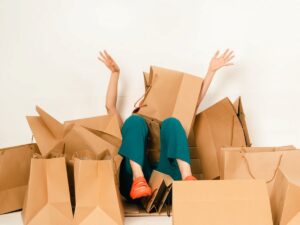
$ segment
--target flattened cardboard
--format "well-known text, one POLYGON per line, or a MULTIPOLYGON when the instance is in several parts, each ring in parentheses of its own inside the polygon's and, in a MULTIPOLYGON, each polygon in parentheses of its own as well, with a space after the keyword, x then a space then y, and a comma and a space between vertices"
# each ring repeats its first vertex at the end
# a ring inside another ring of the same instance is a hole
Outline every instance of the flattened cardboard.
POLYGON ((22 209, 28 182, 30 169, 30 164, 33 154, 39 152, 36 144, 27 144, 23 145, 0 149, 0 203, 0 214, 11 212, 17 210, 22 209))
POLYGON ((240 147, 242 148, 235 147, 223 148, 221 149, 223 158, 222 162, 220 166, 221 170, 221 179, 259 179, 264 180, 267 184, 268 190, 270 194, 273 187, 276 174, 281 164, 283 155, 288 154, 296 149, 294 146, 284 146, 282 147, 240 147))
POLYGON ((115 175, 113 160, 81 160, 75 157, 75 163, 74 170, 75 174, 76 206, 73 224, 76 225, 98 224, 117 225, 124 225, 124 211, 115 175))
POLYGON ((65 160, 63 156, 58 158, 44 159, 34 158, 31 160, 30 175, 26 196, 24 201, 24 205, 22 213, 22 217, 24 225, 34 225, 38 224, 49 225, 71 225, 73 216, 72 212, 70 199, 65 160))
POLYGON ((184 181, 174 181, 173 186, 173 225, 197 225, 201 224, 214 225, 273 225, 269 199, 266 186, 264 181, 242 180, 218 180, 216 181, 192 181, 188 182, 184 181))
POLYGON ((155 170, 153 170, 150 179, 148 183, 152 190, 152 194, 150 197, 144 198, 142 199, 142 203, 146 211, 146 212, 150 213, 154 211, 160 213, 161 209, 162 209, 171 190, 172 186, 173 179, 168 175, 155 170))
POLYGON ((123 203, 124 207, 125 217, 139 217, 158 216, 171 216, 172 214, 172 207, 171 205, 167 207, 163 207, 159 213, 158 212, 154 212, 148 213, 142 205, 135 203, 131 203, 124 200, 123 203))
MULTIPOLYGON (((203 173, 205 179, 215 179, 221 176, 220 175, 221 151, 220 152, 221 147, 229 147, 233 146, 238 147, 245 146, 247 145, 246 140, 250 140, 249 137, 245 137, 245 135, 243 126, 246 126, 245 121, 243 125, 238 117, 234 107, 228 98, 224 98, 224 99, 215 104, 197 115, 195 121, 193 129, 194 137, 189 137, 190 141, 194 142, 198 150, 198 157, 200 160, 203 173)), ((239 100, 239 104, 241 104, 241 100, 239 100)))

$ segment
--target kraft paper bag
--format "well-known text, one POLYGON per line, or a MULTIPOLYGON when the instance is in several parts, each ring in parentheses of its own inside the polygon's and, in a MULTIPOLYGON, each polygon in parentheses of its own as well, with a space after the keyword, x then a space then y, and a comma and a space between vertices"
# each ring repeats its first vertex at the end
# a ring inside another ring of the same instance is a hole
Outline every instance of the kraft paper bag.
POLYGON ((64 157, 60 157, 56 158, 51 158, 47 159, 39 158, 32 158, 31 163, 28 187, 25 199, 22 213, 23 223, 26 225, 35 225, 39 224, 48 225, 71 225, 73 216, 72 213, 66 167, 66 162, 64 157))
POLYGON ((76 197, 76 205, 73 225, 89 225, 93 224, 118 225, 124 225, 124 212, 120 192, 119 194, 118 182, 115 175, 115 169, 113 160, 109 159, 103 160, 97 160, 87 159, 83 160, 75 157, 74 166, 75 187, 76 197))
POLYGON ((214 181, 174 181, 173 186, 173 225, 197 225, 201 224, 214 225, 273 225, 270 205, 266 185, 264 181, 244 180, 218 180, 214 181))
POLYGON ((36 141, 42 156, 47 157, 50 153, 54 152, 63 154, 63 150, 64 146, 63 138, 66 131, 65 130, 63 124, 62 124, 47 113, 39 107, 37 105, 36 110, 39 115, 40 116, 28 116, 26 117, 29 125, 32 131, 34 137, 36 141))
POLYGON ((38 153, 38 149, 36 144, 27 144, 18 146, 0 149, 0 214, 11 212, 22 208, 29 177, 30 163, 33 154, 38 153))
POLYGON ((300 223, 300 210, 295 217, 291 220, 290 221, 288 224, 289 225, 299 225, 300 223))
POLYGON ((283 155, 293 151, 296 148, 293 146, 284 146, 282 147, 248 147, 234 148, 230 147, 221 149, 223 158, 221 168, 221 179, 259 179, 264 180, 267 184, 268 190, 271 194, 276 174, 281 164, 283 155))
MULTIPOLYGON (((242 122, 236 111, 236 106, 233 105, 227 97, 197 115, 194 123, 193 132, 194 137, 189 137, 190 140, 193 140, 195 147, 198 147, 198 154, 203 172, 204 179, 215 179, 220 177, 221 147, 228 147, 235 146, 233 147, 250 146, 251 144, 248 135, 243 113, 240 113, 244 122, 242 122)), ((241 101, 239 98, 240 111, 242 112, 241 107, 241 101)))
POLYGON ((274 225, 286 225, 293 221, 293 219, 300 211, 300 158, 300 150, 296 150, 284 155, 282 159, 282 163, 276 177, 273 190, 271 196, 271 201, 273 216, 274 225))
POLYGON ((168 175, 155 170, 153 170, 149 182, 149 186, 151 187, 152 191, 152 195, 148 197, 142 199, 142 203, 146 211, 146 212, 151 213, 153 212, 160 213, 162 209, 166 203, 167 200, 171 191, 173 179, 168 175))
POLYGON ((144 72, 145 82, 147 89, 138 107, 133 112, 148 118, 154 119, 160 122, 169 117, 175 117, 180 121, 187 135, 188 135, 191 129, 196 110, 197 103, 202 85, 203 79, 199 77, 185 73, 155 66, 151 66, 149 76, 147 79, 147 73, 144 72))
POLYGON ((36 110, 40 116, 28 116, 27 119, 28 122, 41 152, 42 156, 47 157, 49 154, 54 152, 62 154, 66 154, 69 160, 76 151, 84 149, 90 149, 97 153, 103 150, 99 149, 99 145, 110 150, 112 155, 116 155, 121 142, 121 135, 120 128, 116 116, 108 115, 67 121, 63 124, 58 121, 43 110, 37 106, 36 110))
POLYGON ((105 116, 100 116, 88 118, 79 119, 75 120, 66 121, 63 123, 67 126, 70 124, 74 124, 79 125, 84 128, 85 128, 97 136, 105 140, 113 145, 117 147, 120 147, 122 139, 121 130, 117 117, 114 115, 103 115, 105 116))

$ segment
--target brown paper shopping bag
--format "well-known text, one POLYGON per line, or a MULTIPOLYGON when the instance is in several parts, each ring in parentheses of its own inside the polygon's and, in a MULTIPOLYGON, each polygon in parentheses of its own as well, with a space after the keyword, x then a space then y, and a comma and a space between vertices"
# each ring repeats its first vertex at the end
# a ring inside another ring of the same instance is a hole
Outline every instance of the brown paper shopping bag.
POLYGON ((155 121, 160 122, 169 117, 175 117, 181 122, 186 133, 188 135, 191 129, 195 114, 198 99, 202 84, 202 78, 185 73, 177 71, 154 66, 151 66, 149 75, 145 74, 145 83, 147 88, 144 97, 139 106, 134 112, 147 118, 153 119, 155 121))
POLYGON ((300 211, 295 215, 297 216, 292 217, 294 218, 290 220, 288 224, 289 225, 299 225, 300 223, 300 211))
POLYGON ((120 225, 124 224, 124 212, 120 192, 119 194, 118 182, 115 175, 115 168, 112 159, 102 160, 92 160, 90 159, 82 160, 75 157, 74 168, 76 199, 76 206, 73 224, 76 225, 89 225, 93 224, 120 225))
POLYGON ((38 153, 38 149, 36 144, 27 144, 18 146, 0 149, 0 214, 14 211, 22 208, 25 194, 27 187, 29 177, 30 163, 32 157, 34 153, 38 153))
POLYGON ((244 118, 245 117, 243 112, 240 98, 237 102, 235 107, 227 97, 197 115, 194 123, 193 132, 194 137, 188 139, 192 140, 198 148, 198 157, 200 160, 202 170, 205 179, 214 179, 220 177, 220 170, 219 166, 221 161, 220 150, 221 147, 228 147, 233 146, 237 147, 244 146, 249 146, 251 145, 244 118), (236 109, 239 109, 239 113, 237 113, 236 109))
POLYGON ((242 180, 217 180, 215 181, 193 181, 189 182, 183 181, 175 181, 173 184, 173 225, 197 225, 201 224, 214 225, 272 225, 272 217, 267 189, 264 181, 242 180))
POLYGON ((153 212, 160 213, 165 204, 167 199, 169 196, 172 186, 173 179, 168 175, 155 170, 153 170, 149 182, 149 186, 151 187, 152 191, 152 195, 146 198, 142 198, 142 203, 146 211, 146 212, 150 213, 153 212))
POLYGON ((56 158, 45 159, 39 158, 33 158, 31 161, 30 174, 27 193, 26 194, 22 215, 23 221, 25 225, 35 225, 39 224, 48 225, 65 225, 72 224, 72 212, 70 199, 68 182, 67 178, 65 158, 63 157, 56 158))
MULTIPOLYGON (((274 225, 286 225, 290 223, 293 219, 300 211, 300 159, 300 150, 295 150, 283 156, 282 161, 279 172, 277 173, 275 181, 273 190, 271 194, 271 204, 272 208, 274 225)), ((296 221, 300 219, 295 218, 296 221)))
POLYGON ((47 113, 39 107, 37 105, 36 110, 39 115, 40 116, 28 116, 26 117, 29 125, 32 131, 34 137, 36 141, 42 156, 47 156, 52 152, 63 153, 63 148, 64 146, 63 139, 65 132, 63 124, 62 124, 47 113))
POLYGON ((39 116, 28 116, 27 119, 42 155, 47 157, 51 152, 65 153, 68 159, 71 159, 72 155, 79 150, 90 149, 96 153, 103 152, 102 148, 108 149, 112 155, 116 155, 121 142, 121 137, 120 128, 116 116, 108 115, 82 119, 67 121, 63 124, 58 121, 40 108, 36 107, 39 116))
POLYGON ((221 148, 222 155, 221 172, 221 179, 259 179, 264 180, 267 184, 268 190, 271 194, 276 174, 281 164, 283 155, 293 151, 296 148, 293 146, 284 146, 282 147, 235 147, 221 148))

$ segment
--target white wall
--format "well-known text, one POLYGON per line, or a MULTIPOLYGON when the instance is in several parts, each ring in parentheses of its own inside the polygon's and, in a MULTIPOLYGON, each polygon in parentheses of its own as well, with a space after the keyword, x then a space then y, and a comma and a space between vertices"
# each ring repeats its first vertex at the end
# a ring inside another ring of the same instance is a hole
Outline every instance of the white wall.
POLYGON ((119 104, 124 118, 129 115, 135 101, 143 92, 143 83, 142 70, 148 70, 150 64, 181 70, 204 76, 210 58, 217 48, 223 50, 228 46, 236 51, 235 67, 225 69, 218 73, 201 108, 205 108, 224 97, 228 96, 233 99, 239 95, 243 97, 250 132, 254 145, 278 145, 293 144, 300 147, 300 106, 299 102, 300 60, 300 0, 267 0, 263 1, 255 0, 205 0, 176 1, 158 0, 145 1, 131 0, 123 1, 105 0, 0 0, 0 147, 20 144, 30 142, 31 132, 25 119, 25 115, 35 115, 35 105, 39 105, 61 121, 74 118, 93 116, 105 113, 104 103, 106 87, 108 82, 109 72, 96 58, 98 50, 107 49, 115 58, 120 65, 121 72, 119 104))

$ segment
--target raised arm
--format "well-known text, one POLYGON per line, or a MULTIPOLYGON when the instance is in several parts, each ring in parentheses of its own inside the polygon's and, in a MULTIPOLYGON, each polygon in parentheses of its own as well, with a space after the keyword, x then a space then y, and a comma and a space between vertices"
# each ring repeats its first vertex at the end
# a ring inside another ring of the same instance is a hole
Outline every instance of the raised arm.
POLYGON ((210 85, 215 74, 220 68, 233 65, 233 64, 231 61, 234 57, 233 51, 232 51, 228 49, 220 56, 219 55, 219 51, 217 51, 211 60, 209 66, 207 73, 203 82, 203 85, 201 90, 200 93, 199 99, 197 105, 197 109, 198 107, 204 98, 210 85))
POLYGON ((116 115, 121 128, 122 124, 122 119, 118 111, 116 106, 118 93, 118 83, 120 72, 119 66, 117 64, 109 54, 104 50, 104 52, 99 52, 99 54, 98 59, 105 64, 107 68, 111 71, 111 74, 106 96, 106 109, 108 114, 111 115, 116 115))

